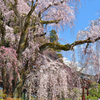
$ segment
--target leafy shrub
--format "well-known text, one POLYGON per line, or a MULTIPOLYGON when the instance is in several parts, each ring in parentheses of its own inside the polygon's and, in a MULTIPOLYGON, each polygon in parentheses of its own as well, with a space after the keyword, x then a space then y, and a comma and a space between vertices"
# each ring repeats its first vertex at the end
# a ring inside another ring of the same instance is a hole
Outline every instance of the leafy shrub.
POLYGON ((96 83, 93 83, 91 86, 90 90, 89 91, 89 96, 86 97, 90 99, 93 100, 98 100, 99 97, 100 99, 100 84, 96 83))

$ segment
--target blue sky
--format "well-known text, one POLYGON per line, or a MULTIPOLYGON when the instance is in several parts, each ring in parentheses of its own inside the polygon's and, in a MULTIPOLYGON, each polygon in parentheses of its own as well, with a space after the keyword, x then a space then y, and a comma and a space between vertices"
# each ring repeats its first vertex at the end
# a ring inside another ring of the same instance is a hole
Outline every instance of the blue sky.
MULTIPOLYGON (((100 0, 81 0, 81 4, 79 6, 78 11, 76 15, 75 26, 74 25, 72 29, 69 28, 64 30, 62 28, 59 34, 61 35, 59 35, 60 41, 58 41, 62 44, 75 42, 74 41, 76 40, 76 36, 78 32, 78 31, 83 29, 84 30, 89 24, 91 20, 94 20, 99 18, 100 17, 100 0), (98 13, 99 11, 99 14, 96 13, 98 13)), ((66 56, 66 52, 63 51, 62 53, 65 58, 66 56)))

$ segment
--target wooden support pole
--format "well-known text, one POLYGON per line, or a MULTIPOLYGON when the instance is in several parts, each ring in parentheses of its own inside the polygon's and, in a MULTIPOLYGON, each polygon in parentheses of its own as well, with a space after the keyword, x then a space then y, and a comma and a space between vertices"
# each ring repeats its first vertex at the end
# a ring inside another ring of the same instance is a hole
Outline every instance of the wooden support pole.
MULTIPOLYGON (((87 97, 89 95, 89 91, 87 87, 87 97)), ((88 98, 86 99, 88 100, 88 98)))
POLYGON ((85 100, 84 91, 84 85, 82 88, 82 100, 85 100))

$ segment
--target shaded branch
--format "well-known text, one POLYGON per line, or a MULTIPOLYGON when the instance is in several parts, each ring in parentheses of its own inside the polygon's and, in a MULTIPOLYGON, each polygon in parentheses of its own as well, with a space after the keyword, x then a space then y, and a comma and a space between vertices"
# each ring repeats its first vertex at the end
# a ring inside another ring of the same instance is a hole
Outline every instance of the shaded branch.
POLYGON ((27 15, 25 21, 24 28, 23 26, 23 31, 27 31, 26 30, 28 26, 30 21, 30 17, 35 9, 37 5, 38 0, 37 1, 35 5, 33 7, 33 2, 34 4, 33 0, 32 0, 31 5, 31 9, 27 15))
POLYGON ((56 3, 50 4, 46 7, 41 10, 38 15, 40 17, 42 13, 49 9, 50 7, 54 6, 58 6, 58 5, 63 3, 64 1, 65 0, 61 1, 56 3))
POLYGON ((15 14, 19 19, 20 15, 17 9, 18 0, 14 0, 15 2, 13 5, 12 2, 9 0, 10 3, 12 7, 11 7, 15 14))
POLYGON ((45 33, 41 34, 37 34, 36 36, 35 34, 33 38, 41 37, 47 34, 45 33))
POLYGON ((18 58, 20 58, 22 53, 25 49, 27 46, 26 47, 27 42, 28 32, 26 32, 26 30, 30 22, 30 17, 35 9, 37 5, 38 0, 36 0, 36 2, 34 6, 33 5, 34 1, 33 3, 33 0, 32 0, 31 5, 31 9, 27 15, 25 21, 25 23, 22 29, 21 36, 18 48, 17 52, 18 54, 18 58))
POLYGON ((58 20, 53 20, 47 21, 41 20, 40 23, 43 24, 48 24, 57 23, 55 24, 59 23, 60 19, 58 20))
POLYGON ((39 47, 40 51, 41 52, 46 49, 51 48, 55 50, 62 50, 66 51, 73 50, 73 47, 79 45, 87 43, 93 43, 99 40, 100 40, 100 37, 97 37, 97 38, 93 40, 89 39, 76 41, 74 43, 70 44, 61 45, 61 44, 50 43, 46 43, 42 45, 39 47))
POLYGON ((1 41, 1 42, 0 46, 4 46, 5 44, 5 36, 6 34, 4 25, 2 20, 0 18, 0 34, 2 34, 1 41))
POLYGON ((85 48, 85 55, 87 50, 87 49, 89 45, 89 44, 88 42, 85 48))
POLYGON ((43 45, 39 47, 40 51, 41 52, 46 49, 51 48, 53 48, 55 50, 62 50, 66 51, 70 50, 71 46, 70 44, 63 45, 52 43, 47 43, 43 44, 43 45))

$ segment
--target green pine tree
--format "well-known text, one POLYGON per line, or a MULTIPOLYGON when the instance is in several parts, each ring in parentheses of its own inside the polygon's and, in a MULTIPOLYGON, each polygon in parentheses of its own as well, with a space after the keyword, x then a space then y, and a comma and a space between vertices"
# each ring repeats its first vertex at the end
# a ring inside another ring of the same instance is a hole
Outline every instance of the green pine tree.
POLYGON ((91 86, 90 90, 89 91, 89 96, 87 96, 88 99, 93 100, 98 100, 99 97, 100 99, 100 84, 96 83, 93 83, 91 86))
POLYGON ((50 33, 50 41, 51 43, 56 42, 58 42, 58 38, 57 33, 55 30, 51 30, 50 33))

